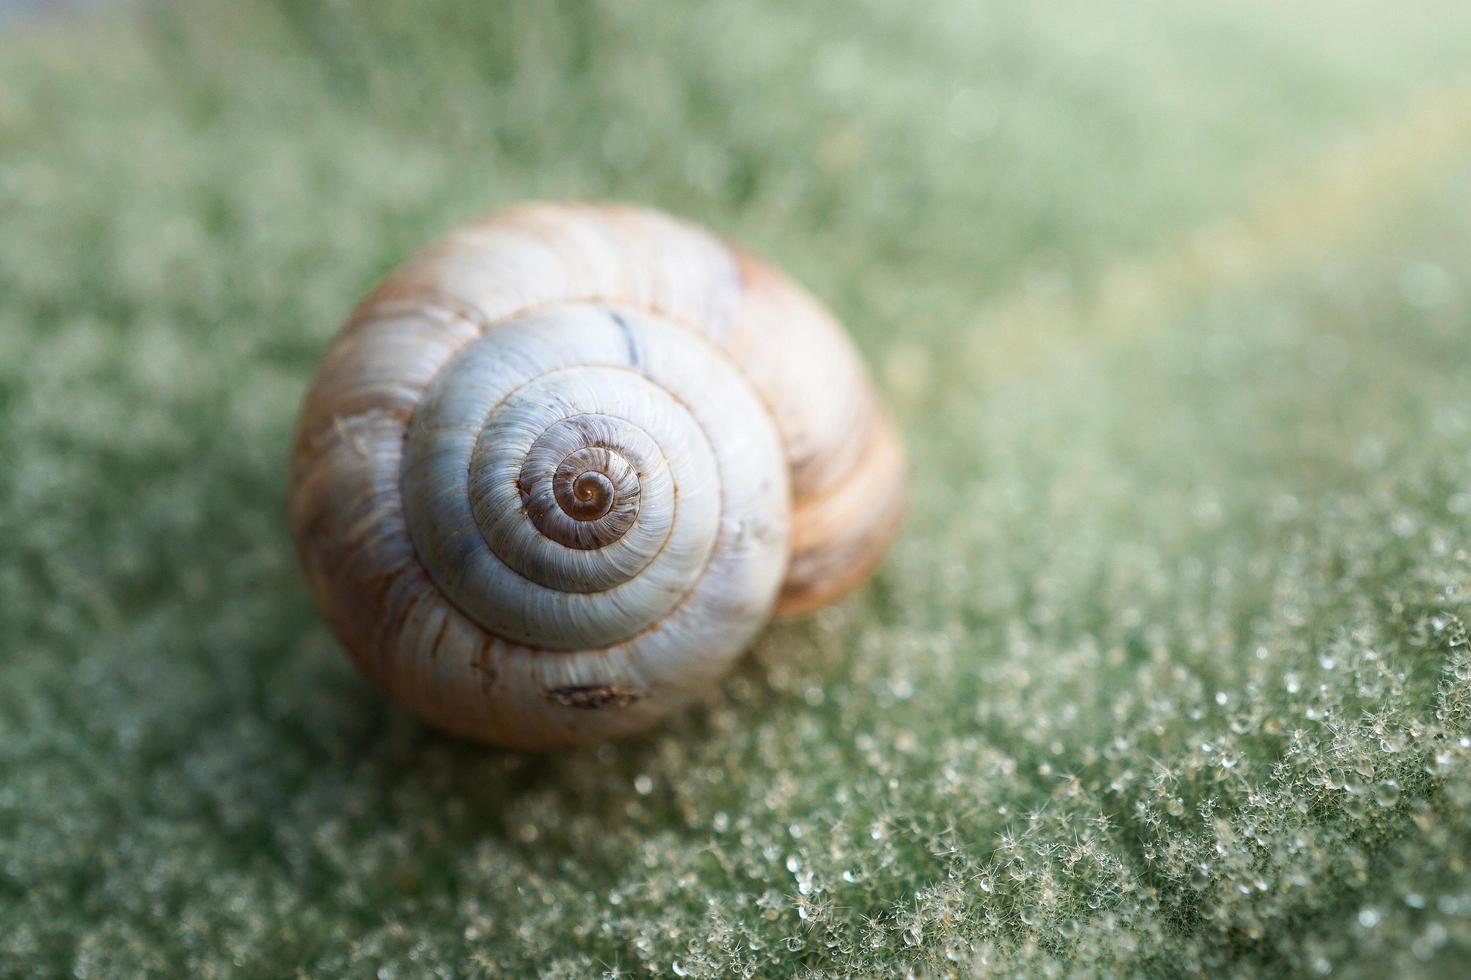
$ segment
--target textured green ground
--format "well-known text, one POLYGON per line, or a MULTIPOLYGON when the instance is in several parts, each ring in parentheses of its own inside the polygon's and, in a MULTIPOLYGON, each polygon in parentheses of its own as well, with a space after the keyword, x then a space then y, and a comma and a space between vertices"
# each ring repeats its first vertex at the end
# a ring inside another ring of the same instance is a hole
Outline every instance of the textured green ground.
POLYGON ((737 4, 401 4, 365 19, 346 4, 193 5, 15 26, 0 35, 0 974, 23 976, 794 974, 1457 975, 1471 949, 1471 388, 1471 15, 1462 4, 810 4, 737 4), (905 537, 873 586, 818 620, 774 629, 711 705, 638 742, 545 758, 484 752, 415 726, 358 679, 312 612, 283 526, 284 458, 295 406, 316 357, 353 299, 407 250, 483 208, 527 197, 576 195, 646 200, 710 223, 768 253, 833 303, 874 365, 914 451, 915 510, 905 537))

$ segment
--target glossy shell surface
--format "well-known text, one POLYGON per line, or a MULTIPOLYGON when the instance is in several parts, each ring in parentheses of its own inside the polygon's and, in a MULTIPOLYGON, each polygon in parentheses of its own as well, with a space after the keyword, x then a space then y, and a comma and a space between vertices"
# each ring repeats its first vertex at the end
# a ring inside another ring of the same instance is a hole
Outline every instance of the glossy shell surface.
POLYGON ((501 212, 439 240, 395 270, 352 314, 325 357, 308 391, 293 446, 290 520, 309 581, 326 620, 366 675, 423 719, 450 732, 502 745, 531 748, 587 744, 640 731, 712 687, 771 617, 806 612, 837 600, 866 579, 898 531, 905 497, 903 450, 852 345, 824 308, 779 272, 702 230, 652 210, 610 205, 536 204, 501 212))

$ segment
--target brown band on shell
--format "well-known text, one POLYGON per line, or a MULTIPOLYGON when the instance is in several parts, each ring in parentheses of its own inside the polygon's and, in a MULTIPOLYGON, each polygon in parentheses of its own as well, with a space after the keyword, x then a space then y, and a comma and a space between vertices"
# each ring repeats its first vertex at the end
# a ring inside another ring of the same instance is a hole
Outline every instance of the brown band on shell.
POLYGON ((826 494, 801 501, 793 517, 792 554, 774 615, 784 618, 806 614, 838 601, 869 578, 901 530, 907 504, 906 457, 896 429, 884 418, 846 483, 836 485, 826 494), (872 487, 886 488, 884 493, 870 493, 872 487))

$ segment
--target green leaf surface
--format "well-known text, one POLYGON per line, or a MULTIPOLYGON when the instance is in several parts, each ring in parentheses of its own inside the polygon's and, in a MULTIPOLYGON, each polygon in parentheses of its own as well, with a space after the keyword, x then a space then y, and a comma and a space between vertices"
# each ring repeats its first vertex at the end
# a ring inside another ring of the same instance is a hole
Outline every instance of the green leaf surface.
POLYGON ((0 975, 263 977, 1110 975, 1458 976, 1471 949, 1471 611, 1471 10, 1445 3, 776 3, 227 3, 213 0, 8 22, 0 34, 0 975), (417 726, 358 677, 313 611, 284 525, 285 459, 296 406, 318 356, 356 298, 411 249, 490 207, 540 196, 629 199, 671 209, 763 251, 833 305, 873 367, 912 449, 914 506, 906 533, 874 582, 840 608, 772 630, 709 703, 635 742, 539 758, 462 745, 417 726))

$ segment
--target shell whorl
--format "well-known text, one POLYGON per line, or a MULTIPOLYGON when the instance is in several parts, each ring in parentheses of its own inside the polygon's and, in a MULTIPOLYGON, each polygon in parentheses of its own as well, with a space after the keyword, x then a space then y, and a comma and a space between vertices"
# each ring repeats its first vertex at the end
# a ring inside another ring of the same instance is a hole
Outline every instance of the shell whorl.
POLYGON ((787 473, 775 425, 735 368, 686 330, 631 311, 570 304, 504 324, 464 350, 436 377, 406 434, 401 482, 405 518, 416 552, 430 576, 455 606, 484 628, 508 640, 549 650, 580 650, 614 646, 674 618, 704 615, 684 603, 691 589, 706 575, 718 576, 727 602, 765 607, 781 578, 788 541, 787 473), (606 487, 605 507, 579 514, 574 483, 606 487), (722 521, 740 524, 723 535, 722 521))
POLYGON ((628 207, 545 203, 516 208, 455 232, 405 263, 358 307, 327 354, 306 397, 293 451, 291 521, 310 581, 326 619, 365 673, 424 719, 451 731, 507 746, 538 747, 591 742, 640 730, 713 685, 772 615, 805 611, 838 598, 866 578, 899 527, 904 495, 902 449, 846 336, 817 303, 765 264, 665 214, 628 207))

